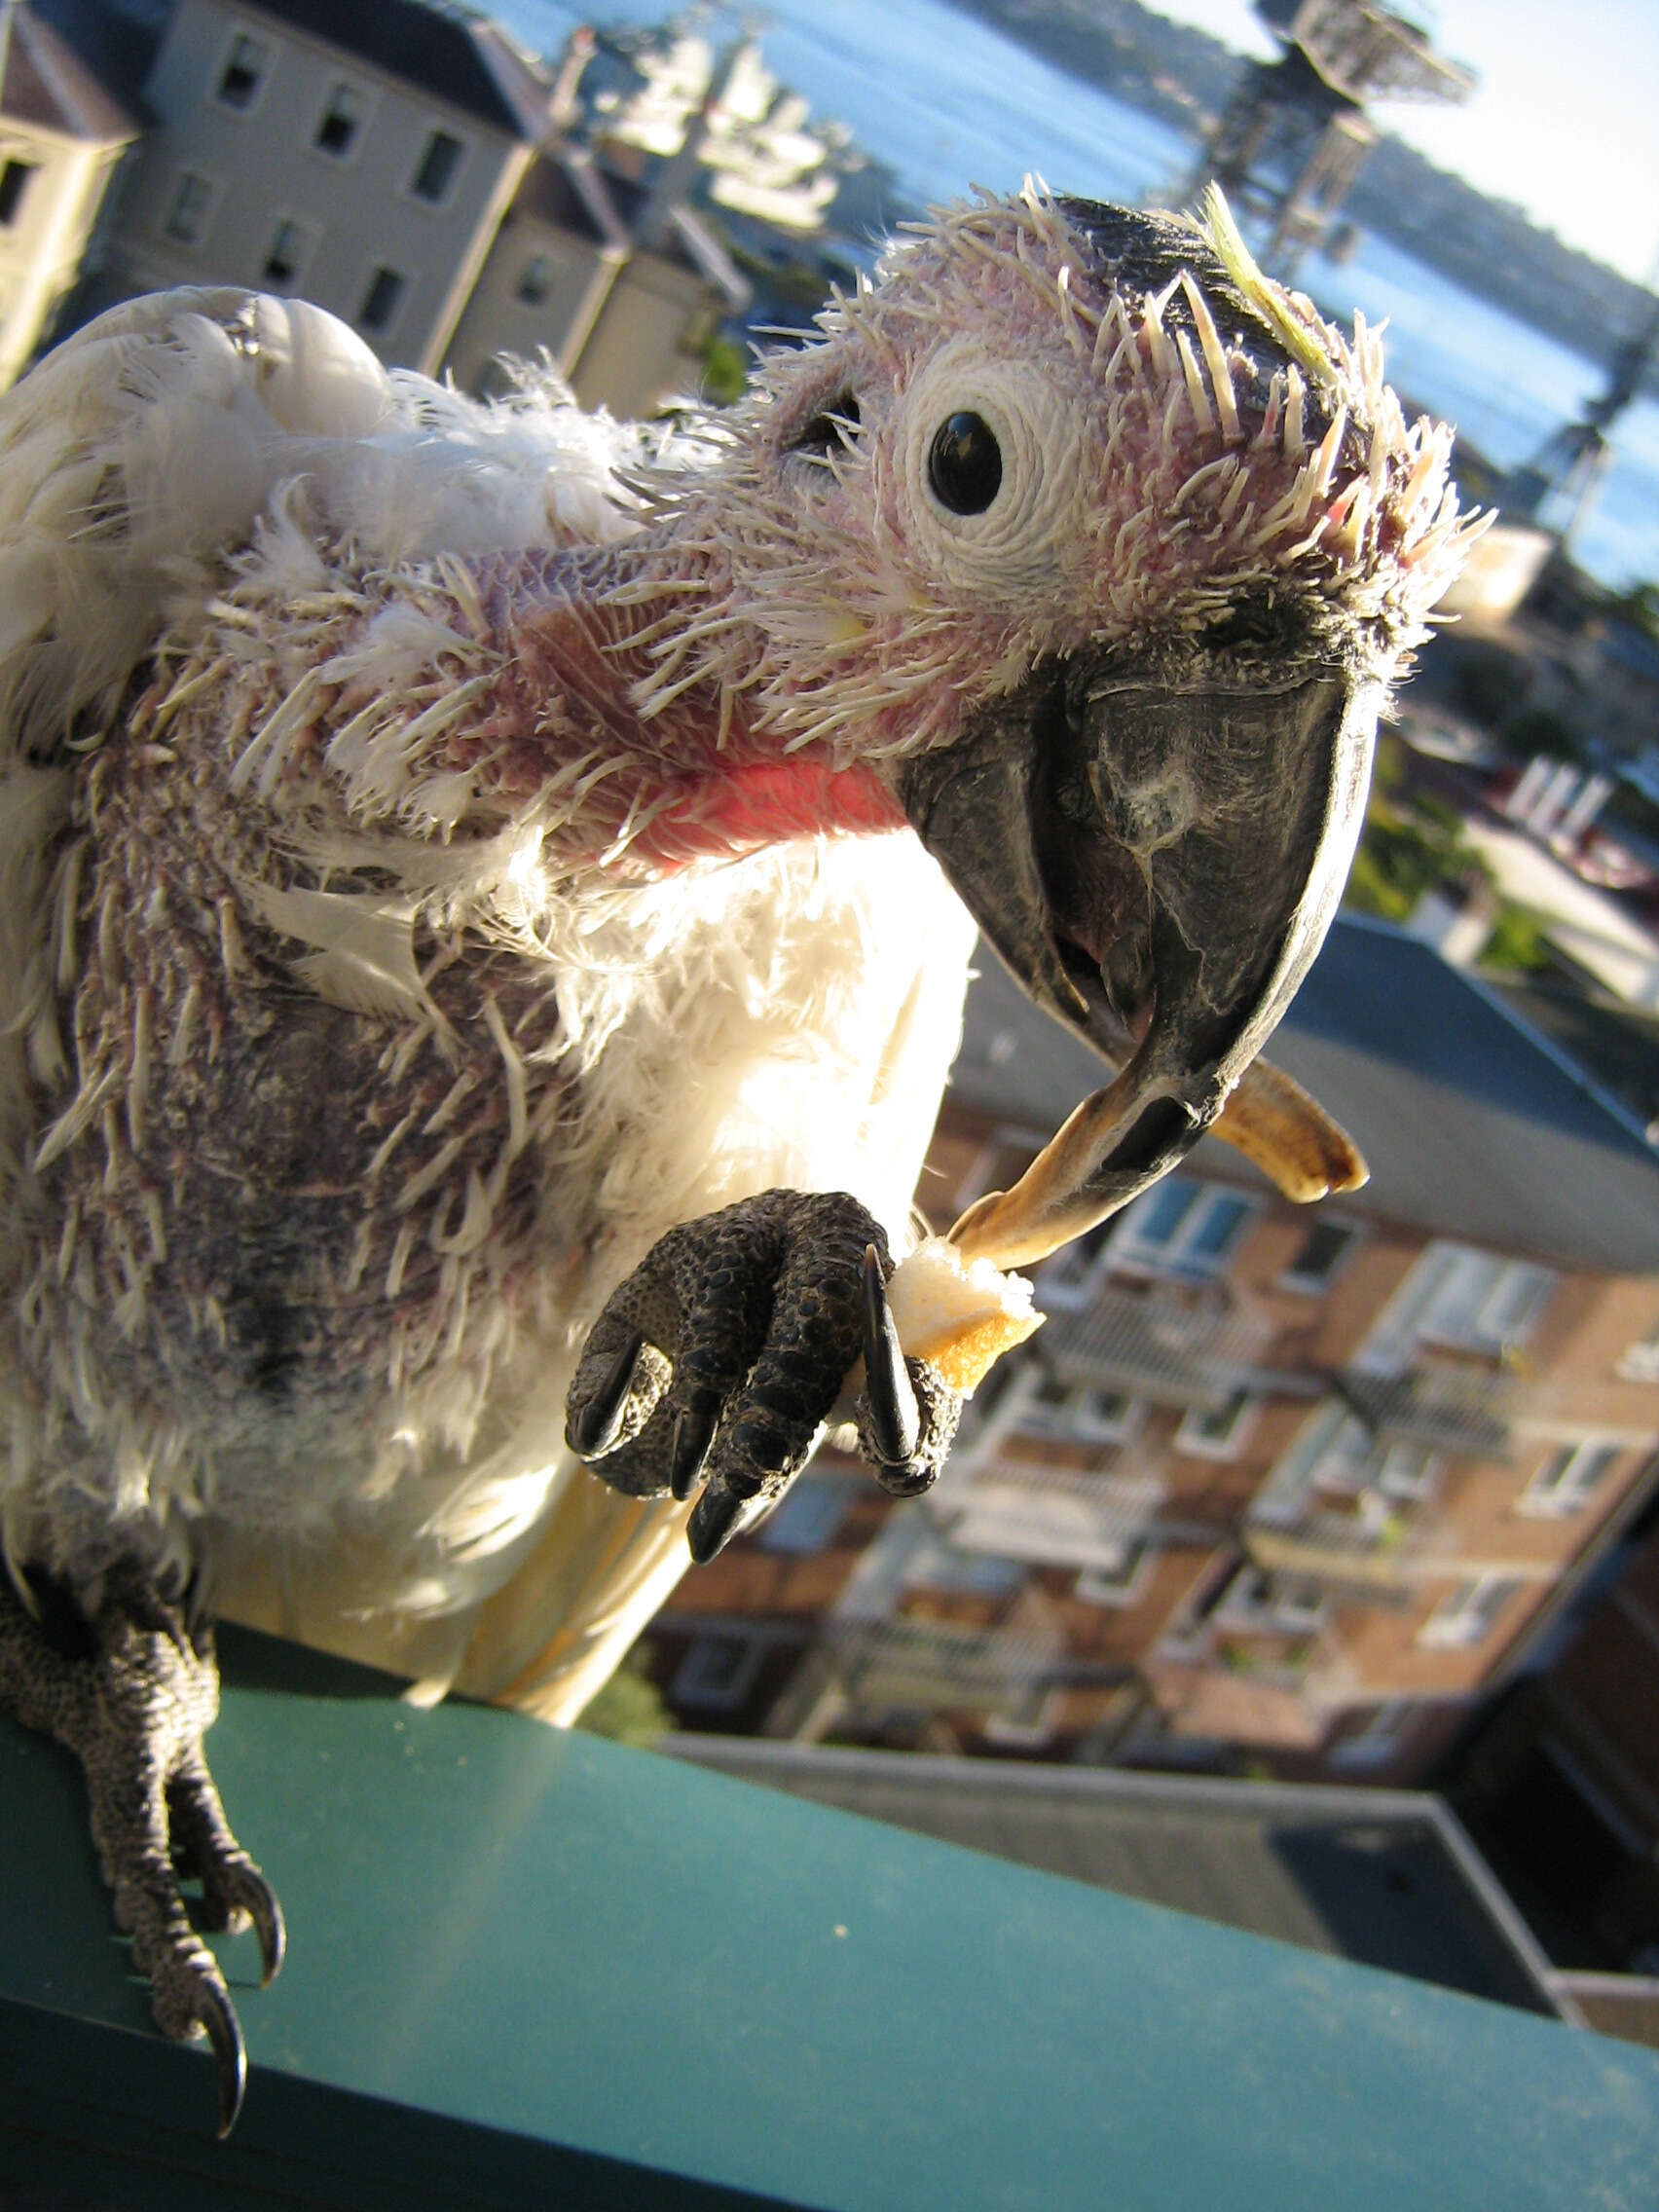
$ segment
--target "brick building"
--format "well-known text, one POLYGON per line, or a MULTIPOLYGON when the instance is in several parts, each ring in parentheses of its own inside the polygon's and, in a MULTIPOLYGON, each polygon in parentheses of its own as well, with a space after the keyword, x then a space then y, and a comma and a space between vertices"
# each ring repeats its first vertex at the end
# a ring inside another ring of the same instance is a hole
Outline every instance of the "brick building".
MULTIPOLYGON (((1523 1657, 1649 1494, 1659 1443, 1659 1157, 1484 988, 1396 930, 1343 919, 1274 1042, 1273 1055, 1356 1134, 1374 1171, 1364 1192, 1303 1212, 1211 1138, 1181 1172, 1038 1272, 1047 1326, 981 1387, 946 1476, 927 1500, 893 1507, 854 1468, 830 1461, 812 1469, 769 1523, 682 1588, 651 1639, 652 1667, 683 1724, 858 1740, 1398 1780, 1419 1778, 1523 1657)), ((921 1195, 938 1222, 1012 1176, 1097 1078, 1092 1060, 988 966, 971 996, 967 1035, 921 1195)))

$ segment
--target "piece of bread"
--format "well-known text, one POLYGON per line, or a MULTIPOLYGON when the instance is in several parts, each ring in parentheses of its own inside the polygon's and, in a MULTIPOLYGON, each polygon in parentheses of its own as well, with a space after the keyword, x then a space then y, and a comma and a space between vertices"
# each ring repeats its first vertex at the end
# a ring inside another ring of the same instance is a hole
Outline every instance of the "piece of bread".
POLYGON ((1034 1309, 1032 1283, 1019 1275, 1002 1272, 987 1259, 964 1263, 958 1248, 943 1237, 928 1237, 900 1264, 887 1285, 889 1304, 904 1353, 933 1365, 951 1388, 969 1396, 1000 1354, 1032 1335, 1045 1317, 1034 1309))

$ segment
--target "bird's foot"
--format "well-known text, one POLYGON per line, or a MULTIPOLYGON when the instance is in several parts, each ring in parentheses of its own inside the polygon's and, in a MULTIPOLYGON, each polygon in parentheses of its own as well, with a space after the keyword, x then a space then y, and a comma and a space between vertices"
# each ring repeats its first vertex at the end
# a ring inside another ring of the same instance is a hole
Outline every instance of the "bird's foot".
POLYGON ((714 1558, 756 1498, 774 1503, 807 1462, 856 1363, 864 1359, 866 1381, 855 1409, 861 1448, 886 1488, 903 1496, 925 1490, 935 1481, 955 1431, 961 1401, 932 1369, 903 1357, 883 1288, 893 1269, 884 1235, 872 1216, 849 1195, 771 1191, 670 1231, 612 1295, 594 1324, 569 1395, 567 1436, 571 1449, 610 1486, 635 1495, 686 1497, 704 1484, 687 1529, 693 1559, 714 1558))
POLYGON ((265 1984, 278 1972, 284 1948, 282 1914, 271 1887, 229 1829, 202 1744, 218 1708, 218 1679, 211 1632, 133 1568, 109 1571, 78 1606, 58 1585, 30 1582, 40 1617, 23 1605, 0 1570, 0 1699, 21 1722, 55 1736, 79 1757, 88 1783, 92 1833, 119 1925, 131 1936, 134 1962, 150 1980, 156 2023, 172 2039, 207 2036, 218 2072, 221 2135, 228 2133, 240 2111, 245 2083, 245 2050, 237 2015, 216 1961, 192 1924, 179 1884, 193 1877, 202 1885, 198 1919, 210 1930, 257 1930, 265 1984))

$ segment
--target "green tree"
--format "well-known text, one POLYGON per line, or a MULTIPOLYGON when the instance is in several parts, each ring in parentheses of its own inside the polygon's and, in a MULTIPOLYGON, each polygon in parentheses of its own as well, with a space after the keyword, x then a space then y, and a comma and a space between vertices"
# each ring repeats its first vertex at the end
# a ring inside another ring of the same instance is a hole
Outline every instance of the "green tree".
POLYGON ((645 1647, 637 1643, 608 1681, 588 1706, 576 1725, 583 1731, 637 1748, 648 1748, 676 1725, 647 1671, 645 1647))

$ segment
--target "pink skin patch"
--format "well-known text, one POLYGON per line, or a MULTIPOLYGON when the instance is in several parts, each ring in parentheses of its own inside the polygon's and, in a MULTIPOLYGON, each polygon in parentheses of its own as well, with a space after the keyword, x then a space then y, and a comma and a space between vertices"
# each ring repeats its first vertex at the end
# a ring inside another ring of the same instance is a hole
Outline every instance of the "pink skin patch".
POLYGON ((670 869, 690 860, 715 855, 736 856, 794 837, 819 833, 870 834, 905 827, 905 818, 891 791, 867 764, 835 771, 826 761, 803 754, 791 758, 755 761, 728 769, 689 788, 682 801, 664 810, 638 838, 634 850, 659 867, 670 869))

